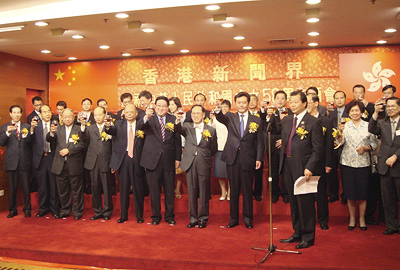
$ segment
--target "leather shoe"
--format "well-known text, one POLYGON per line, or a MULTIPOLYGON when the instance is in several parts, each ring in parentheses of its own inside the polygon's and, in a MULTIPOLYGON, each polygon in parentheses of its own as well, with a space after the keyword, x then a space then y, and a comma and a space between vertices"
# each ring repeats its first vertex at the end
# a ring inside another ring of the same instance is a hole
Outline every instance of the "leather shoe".
POLYGON ((251 223, 245 223, 245 227, 248 229, 253 229, 253 224, 251 223))
POLYGON ((104 220, 110 220, 112 218, 110 216, 106 216, 105 215, 104 220))
POLYGON ((122 218, 122 217, 116 221, 118 222, 116 223, 123 223, 129 220, 127 219, 129 218, 122 218))
POLYGON ((94 215, 94 216, 89 219, 92 220, 97 220, 103 218, 103 216, 101 215, 94 215))
POLYGON ((288 243, 301 242, 301 238, 299 237, 294 237, 292 236, 286 239, 280 239, 280 242, 283 243, 288 243))
POLYGON ((139 224, 144 223, 144 219, 142 218, 137 218, 137 223, 141 223, 139 224))
POLYGON ((82 216, 80 215, 76 215, 75 214, 74 219, 77 220, 81 219, 82 216))
POLYGON ((313 240, 311 241, 302 241, 297 245, 294 247, 297 249, 301 249, 308 248, 314 245, 314 241, 313 240))
POLYGON ((279 199, 279 196, 272 196, 272 203, 276 203, 279 199))
POLYGON ((238 223, 235 223, 231 222, 225 227, 228 228, 232 228, 238 225, 238 223))
POLYGON ((195 227, 198 223, 199 222, 192 222, 194 223, 190 222, 187 226, 187 228, 191 228, 195 227))
POLYGON ((37 218, 39 218, 44 216, 48 213, 44 211, 39 211, 36 215, 37 218))
POLYGON ((152 223, 152 225, 159 225, 160 221, 158 220, 153 220, 152 223))
POLYGON ((176 221, 172 219, 170 220, 165 221, 170 225, 176 225, 176 221))
POLYGON ((360 228, 362 231, 366 231, 368 229, 367 226, 360 226, 360 228))
POLYGON ((204 222, 200 222, 198 228, 206 228, 206 224, 208 223, 204 222))
POLYGON ((284 203, 289 203, 289 196, 287 195, 283 196, 282 195, 284 203))
POLYGON ((31 212, 25 212, 25 217, 27 218, 31 217, 31 212))
POLYGON ((329 228, 330 227, 326 224, 322 223, 320 223, 320 226, 322 230, 328 230, 329 228))
POLYGON ((69 217, 69 214, 58 214, 60 215, 54 217, 57 219, 61 219, 64 218, 69 217))
POLYGON ((391 235, 398 232, 397 230, 387 229, 382 233, 385 235, 391 235))
POLYGON ((17 211, 10 211, 9 216, 8 214, 7 218, 11 218, 18 215, 17 211))
POLYGON ((255 195, 254 196, 255 200, 258 201, 262 201, 262 200, 261 196, 255 195))

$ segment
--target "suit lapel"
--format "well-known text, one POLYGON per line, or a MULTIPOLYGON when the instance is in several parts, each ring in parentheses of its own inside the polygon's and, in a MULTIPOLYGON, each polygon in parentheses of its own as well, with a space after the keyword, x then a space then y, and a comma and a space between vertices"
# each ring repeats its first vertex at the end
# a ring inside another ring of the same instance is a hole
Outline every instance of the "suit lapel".
POLYGON ((289 133, 288 131, 285 138, 283 138, 285 143, 284 143, 286 146, 289 139, 291 131, 291 130, 293 123, 294 118, 294 114, 291 115, 285 116, 289 118, 287 119, 290 119, 289 123, 291 124, 289 125, 287 125, 287 126, 289 130, 289 133))
POLYGON ((238 112, 234 114, 233 117, 234 118, 233 121, 235 127, 239 138, 241 138, 240 129, 240 119, 239 119, 240 117, 238 112))
MULTIPOLYGON (((161 128, 159 119, 157 115, 155 114, 152 118, 154 119, 152 120, 156 122, 155 124, 156 132, 158 139, 162 142, 163 142, 161 132, 161 128)), ((150 119, 151 121, 151 118, 150 119)))

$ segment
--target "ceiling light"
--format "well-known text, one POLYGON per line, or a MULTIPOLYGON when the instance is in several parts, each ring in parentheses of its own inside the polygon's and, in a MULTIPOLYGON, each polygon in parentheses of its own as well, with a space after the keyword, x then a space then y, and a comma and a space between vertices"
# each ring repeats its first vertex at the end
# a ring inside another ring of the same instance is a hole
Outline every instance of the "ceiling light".
POLYGON ((220 6, 216 5, 208 5, 210 6, 206 6, 206 9, 211 11, 220 9, 220 6))
POLYGON ((101 49, 105 49, 103 50, 108 49, 111 47, 107 45, 102 45, 98 47, 101 49))
POLYGON ((246 38, 242 36, 235 36, 234 39, 237 40, 243 40, 246 38))
POLYGON ((47 22, 39 21, 40 22, 35 22, 35 25, 37 26, 44 27, 42 26, 46 26, 49 24, 47 22))
POLYGON ((41 53, 48 54, 52 52, 49 50, 41 50, 41 53))
POLYGON ((77 60, 77 58, 75 57, 68 57, 69 60, 77 60))
POLYGON ((243 49, 246 50, 250 50, 253 48, 250 46, 244 46, 243 49))
POLYGON ((127 57, 131 56, 131 54, 129 53, 121 53, 122 56, 127 57))
POLYGON ((165 43, 163 44, 171 45, 175 43, 175 42, 171 40, 167 40, 163 42, 165 43))
POLYGON ((389 28, 384 31, 387 33, 393 33, 397 31, 397 30, 393 28, 389 28))
POLYGON ((189 53, 189 50, 187 49, 183 49, 179 51, 182 53, 189 53))
POLYGON ((17 31, 21 30, 25 27, 22 25, 20 26, 4 27, 0 28, 0 32, 4 32, 15 31, 17 31))
POLYGON ((220 25, 225 28, 229 28, 234 27, 234 24, 230 23, 224 23, 220 25))
POLYGON ((114 16, 121 19, 126 18, 130 17, 129 16, 128 14, 124 13, 118 13, 114 16))
POLYGON ((308 43, 308 46, 313 46, 311 47, 318 46, 318 43, 314 42, 310 42, 312 43, 308 43))
POLYGON ((379 40, 375 43, 382 44, 384 44, 388 42, 385 40, 379 40))
POLYGON ((320 34, 317 32, 309 32, 308 35, 311 36, 317 36, 320 34))
POLYGON ((146 33, 153 33, 155 30, 151 28, 145 28, 143 29, 140 30, 146 33))
POLYGON ((311 18, 307 19, 307 22, 311 23, 315 23, 319 21, 319 19, 317 18, 311 18))
POLYGON ((72 38, 75 39, 82 39, 85 37, 82 35, 76 34, 78 35, 73 35, 72 38))
POLYGON ((306 0, 306 3, 309 4, 317 4, 321 2, 321 0, 306 0))

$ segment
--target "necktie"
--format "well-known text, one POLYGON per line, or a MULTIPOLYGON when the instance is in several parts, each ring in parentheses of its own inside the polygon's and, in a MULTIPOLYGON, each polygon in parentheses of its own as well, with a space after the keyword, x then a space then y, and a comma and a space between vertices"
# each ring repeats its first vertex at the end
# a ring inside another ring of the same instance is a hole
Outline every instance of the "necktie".
POLYGON ((396 121, 392 121, 392 140, 394 140, 396 131, 396 123, 397 125, 396 121))
POLYGON ((337 126, 339 126, 341 118, 341 114, 339 110, 338 110, 337 114, 338 112, 337 119, 337 126))
POLYGON ((99 128, 99 133, 101 136, 102 132, 102 126, 97 127, 99 128))
POLYGON ((47 123, 44 123, 43 135, 44 151, 46 153, 50 152, 50 149, 49 144, 46 140, 46 136, 49 131, 48 128, 47 123))
POLYGON ((241 114, 240 117, 241 117, 240 124, 240 133, 241 137, 243 137, 244 131, 244 114, 241 114))
POLYGON ((132 124, 130 124, 129 126, 129 130, 128 147, 128 156, 131 158, 133 158, 134 139, 133 130, 132 124))
POLYGON ((19 141, 20 138, 20 131, 19 133, 18 125, 15 125, 16 130, 16 134, 19 141))
POLYGON ((285 154, 286 156, 290 156, 291 154, 291 145, 292 139, 294 135, 297 125, 297 117, 294 117, 294 119, 291 131, 287 144, 286 143, 285 154))
POLYGON ((163 119, 164 118, 160 118, 160 123, 161 131, 162 139, 164 142, 165 138, 165 125, 163 119))

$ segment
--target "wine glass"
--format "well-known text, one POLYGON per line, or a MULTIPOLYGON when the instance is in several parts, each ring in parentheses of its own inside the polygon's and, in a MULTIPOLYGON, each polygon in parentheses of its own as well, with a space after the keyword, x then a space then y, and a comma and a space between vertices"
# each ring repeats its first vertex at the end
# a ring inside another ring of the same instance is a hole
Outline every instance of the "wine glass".
POLYGON ((86 121, 87 123, 88 115, 87 113, 83 111, 82 113, 81 111, 81 116, 84 121, 85 119, 85 123, 86 121))
POLYGON ((287 116, 288 114, 288 109, 285 107, 283 107, 281 113, 282 116, 287 116))
POLYGON ((153 110, 153 114, 155 110, 155 106, 154 108, 153 104, 150 103, 147 108, 153 110))
POLYGON ((58 127, 59 123, 58 120, 55 119, 51 121, 51 125, 55 125, 53 126, 58 127))
POLYGON ((34 120, 32 121, 39 122, 39 118, 40 120, 39 116, 35 116, 31 119, 34 120))
POLYGON ((107 114, 104 119, 104 122, 107 123, 111 123, 112 119, 111 115, 107 114))
POLYGON ((343 126, 346 122, 346 118, 345 117, 341 117, 340 120, 340 124, 343 124, 343 126))

